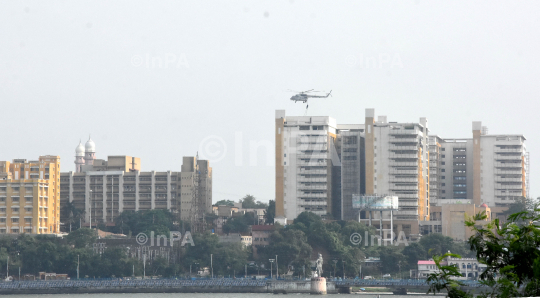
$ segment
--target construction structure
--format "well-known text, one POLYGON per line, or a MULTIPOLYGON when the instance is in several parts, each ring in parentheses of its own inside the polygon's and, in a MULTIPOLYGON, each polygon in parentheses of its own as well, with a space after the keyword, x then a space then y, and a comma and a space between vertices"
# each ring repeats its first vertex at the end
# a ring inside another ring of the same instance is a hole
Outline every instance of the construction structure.
POLYGON ((354 194, 353 199, 352 210, 358 214, 357 220, 364 223, 369 226, 375 226, 379 233, 380 240, 387 244, 393 244, 393 239, 397 236, 394 232, 393 217, 394 219, 394 211, 398 210, 398 196, 380 195, 366 195, 354 194), (389 222, 386 229, 383 223, 384 221, 389 222), (378 226, 374 224, 374 220, 376 221, 378 218, 378 226))
POLYGON ((180 203, 181 213, 181 220, 190 223, 192 231, 199 232, 204 232, 206 228, 206 215, 212 213, 212 170, 207 160, 199 160, 198 155, 195 157, 184 157, 181 172, 181 199, 180 203))
POLYGON ((15 159, 11 162, 5 161, 0 161, 0 234, 15 233, 50 234, 60 232, 60 156, 40 156, 38 161, 28 161, 24 159, 15 159))

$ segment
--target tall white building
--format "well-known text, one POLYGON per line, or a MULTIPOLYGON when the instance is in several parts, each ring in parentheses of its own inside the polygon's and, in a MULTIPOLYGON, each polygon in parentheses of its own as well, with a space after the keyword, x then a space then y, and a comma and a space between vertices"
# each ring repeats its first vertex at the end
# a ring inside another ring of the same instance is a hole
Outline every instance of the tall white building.
MULTIPOLYGON (((394 215, 393 230, 397 233, 402 230, 407 234, 418 234, 418 220, 429 220, 429 156, 428 123, 426 118, 420 118, 419 123, 406 123, 388 122, 386 116, 380 116, 375 120, 375 109, 366 109, 365 122, 365 171, 366 194, 390 195, 399 197, 399 210, 394 215)), ((390 211, 383 214, 383 230, 390 230, 390 211)), ((365 215, 361 215, 362 219, 367 220, 365 215)))
POLYGON ((473 138, 447 139, 436 136, 430 136, 430 202, 431 222, 423 222, 423 230, 427 232, 436 231, 435 226, 440 225, 439 221, 447 221, 443 217, 443 204, 473 204, 477 206, 485 204, 490 208, 493 218, 505 219, 504 213, 509 205, 514 202, 517 198, 528 195, 529 178, 529 154, 526 148, 524 135, 488 135, 488 129, 479 122, 473 122, 472 128, 473 138))
POLYGON ((339 166, 339 159, 335 150, 336 132, 336 120, 326 116, 286 116, 284 110, 276 110, 276 217, 284 217, 289 221, 294 220, 301 212, 310 211, 326 219, 332 212, 332 174, 333 166, 339 166))
POLYGON ((525 137, 522 135, 491 135, 487 134, 487 129, 482 129, 481 122, 473 122, 473 200, 476 205, 485 203, 492 208, 506 206, 511 203, 517 198, 528 195, 528 179, 529 169, 528 160, 529 156, 525 144, 525 137))

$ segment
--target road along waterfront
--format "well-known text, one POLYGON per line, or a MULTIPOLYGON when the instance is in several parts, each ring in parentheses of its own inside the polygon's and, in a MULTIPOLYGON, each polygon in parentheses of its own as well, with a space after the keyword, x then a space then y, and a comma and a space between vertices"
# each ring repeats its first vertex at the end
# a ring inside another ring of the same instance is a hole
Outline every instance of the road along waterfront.
MULTIPOLYGON (((0 283, 0 294, 44 294, 109 293, 262 293, 290 293, 309 294, 311 282, 307 280, 264 280, 242 279, 200 279, 196 280, 184 279, 160 279, 126 280, 121 279, 111 280, 69 280, 8 282, 0 283)), ((384 287, 392 289, 406 289, 412 292, 427 293, 428 286, 425 281, 409 280, 356 280, 345 280, 327 281, 327 290, 328 294, 341 293, 350 293, 351 287, 384 287)), ((467 289, 479 289, 481 284, 475 283, 469 283, 467 289)))

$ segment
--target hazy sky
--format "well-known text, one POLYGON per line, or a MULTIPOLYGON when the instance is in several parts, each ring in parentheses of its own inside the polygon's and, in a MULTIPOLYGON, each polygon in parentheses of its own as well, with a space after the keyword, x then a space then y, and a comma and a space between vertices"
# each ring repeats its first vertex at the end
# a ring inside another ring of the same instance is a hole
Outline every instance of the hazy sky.
POLYGON ((44 154, 61 155, 63 171, 74 171, 74 150, 81 138, 85 143, 90 132, 97 148, 97 157, 106 159, 107 155, 128 155, 141 157, 143 170, 180 171, 182 156, 195 155, 197 151, 211 158, 214 175, 214 200, 240 198, 248 192, 264 202, 274 198, 274 114, 276 109, 286 109, 288 115, 304 115, 305 105, 290 103, 291 93, 285 90, 333 90, 331 98, 311 101, 308 115, 331 115, 340 123, 363 123, 365 108, 375 108, 376 115, 387 115, 389 121, 416 122, 421 117, 428 117, 430 131, 447 138, 471 137, 472 121, 482 121, 491 134, 525 134, 531 156, 531 191, 533 196, 540 195, 540 185, 535 185, 540 169, 539 111, 540 43, 540 2, 528 1, 209 1, 2 1, 0 5, 0 103, 1 123, 0 161, 18 158, 35 159, 44 154), (258 153, 250 157, 250 142, 262 144, 258 153))

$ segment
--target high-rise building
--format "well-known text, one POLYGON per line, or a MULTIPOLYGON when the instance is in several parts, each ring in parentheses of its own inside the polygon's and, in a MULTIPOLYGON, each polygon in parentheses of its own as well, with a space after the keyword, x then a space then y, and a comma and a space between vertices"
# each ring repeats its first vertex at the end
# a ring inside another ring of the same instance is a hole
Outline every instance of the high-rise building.
POLYGON ((504 219, 503 213, 515 199, 528 194, 528 184, 529 170, 528 161, 529 155, 526 149, 524 135, 489 135, 487 127, 481 125, 481 122, 473 122, 473 137, 461 139, 447 139, 436 136, 430 136, 430 178, 431 198, 437 198, 430 201, 432 208, 431 212, 435 219, 441 220, 442 211, 439 207, 444 204, 473 204, 477 206, 485 204, 490 208, 493 217, 504 219))
POLYGON ((60 156, 40 156, 38 161, 28 161, 24 159, 16 159, 12 162, 0 161, 0 233, 24 233, 45 234, 58 233, 60 226, 60 156))
POLYGON ((183 157, 183 162, 180 174, 181 180, 181 198, 180 203, 181 213, 181 220, 190 222, 192 230, 201 231, 205 229, 205 216, 212 212, 212 170, 207 160, 200 160, 196 157, 183 157))
MULTIPOLYGON (((365 160, 366 166, 365 181, 367 194, 388 195, 397 196, 399 200, 399 210, 393 213, 393 231, 399 232, 404 231, 406 235, 419 234, 419 220, 429 220, 429 160, 428 127, 426 118, 420 118, 420 122, 410 123, 387 122, 387 116, 379 116, 376 122, 374 109, 366 109, 365 122, 365 160)), ((390 211, 384 211, 383 216, 383 230, 390 231, 390 211)), ((361 214, 361 221, 369 221, 365 214, 361 214)), ((375 217, 375 223, 381 219, 375 217)))
POLYGON ((451 222, 444 215, 462 218, 447 210, 462 210, 448 204, 474 204, 478 210, 484 203, 490 209, 490 216, 502 218, 507 208, 515 199, 528 194, 529 158, 523 135, 490 135, 480 122, 473 122, 473 138, 449 139, 435 135, 429 136, 427 118, 420 118, 418 122, 408 123, 388 122, 386 116, 379 116, 376 120, 374 109, 366 109, 365 124, 337 124, 333 118, 308 116, 286 117, 284 111, 276 110, 276 220, 293 220, 302 211, 310 211, 324 218, 355 220, 371 224, 386 234, 391 230, 397 233, 404 231, 406 235, 417 235, 421 233, 444 232, 443 222, 451 222), (361 195, 398 196, 398 211, 369 212, 355 208, 354 200, 361 195))
MULTIPOLYGON (((107 160, 95 159, 95 143, 89 139, 83 152, 80 143, 76 150, 76 158, 75 163, 77 172, 67 172, 61 173, 60 185, 61 191, 61 206, 71 203, 76 208, 84 211, 85 219, 85 224, 95 226, 100 223, 111 224, 120 213, 129 210, 133 211, 159 209, 168 210, 177 215, 178 219, 190 217, 191 208, 182 214, 181 196, 190 197, 189 202, 191 202, 191 188, 186 185, 182 190, 181 172, 171 172, 141 171, 141 162, 140 158, 128 156, 109 156, 107 160), (83 155, 87 158, 84 164, 80 164, 79 159, 83 155)), ((211 169, 206 160, 198 160, 197 164, 198 172, 192 171, 193 176, 197 176, 201 196, 204 203, 201 212, 211 213, 212 190, 211 185, 211 169)), ((195 157, 187 157, 188 160, 195 157)))
MULTIPOLYGON (((363 124, 351 125, 342 125, 338 124, 338 144, 337 146, 341 162, 340 173, 340 192, 339 196, 340 216, 339 218, 345 220, 358 220, 358 210, 353 210, 353 195, 365 194, 365 136, 363 124)), ((338 185, 333 188, 338 189, 338 185)))
POLYGON ((339 158, 335 150, 336 134, 336 122, 333 118, 324 116, 286 116, 284 110, 276 110, 276 218, 286 218, 288 222, 294 220, 301 212, 310 211, 324 218, 330 217, 333 213, 332 190, 333 180, 332 169, 339 164, 339 158))

